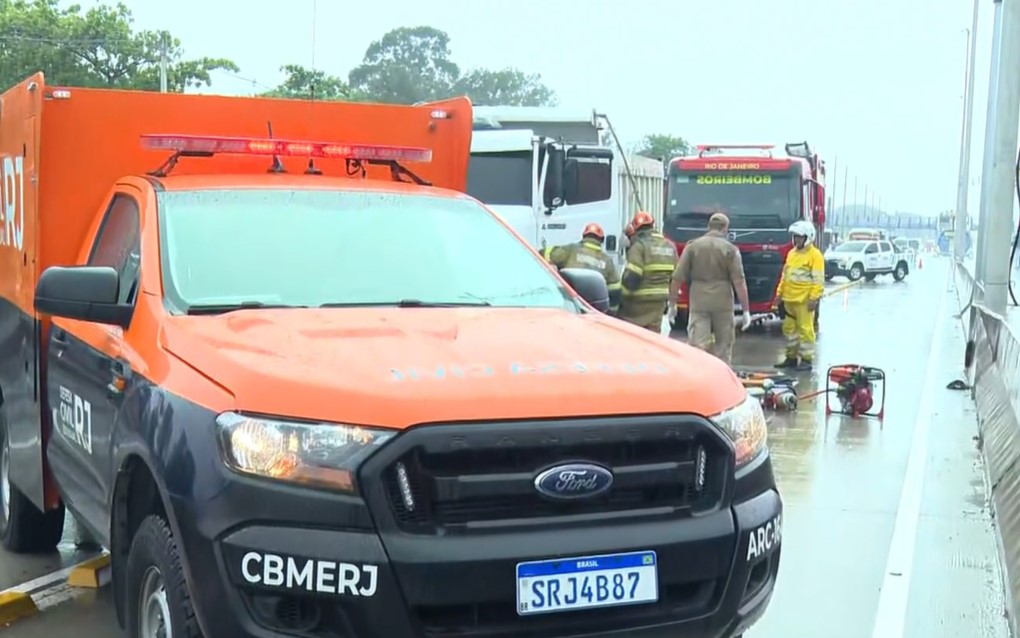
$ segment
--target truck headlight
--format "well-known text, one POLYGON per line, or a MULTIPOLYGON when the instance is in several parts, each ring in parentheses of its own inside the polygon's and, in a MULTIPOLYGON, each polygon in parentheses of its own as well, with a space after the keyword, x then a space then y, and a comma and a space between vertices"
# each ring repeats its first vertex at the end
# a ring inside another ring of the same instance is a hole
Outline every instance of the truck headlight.
POLYGON ((352 493, 355 488, 355 472, 362 461, 396 435, 394 431, 333 423, 302 423, 263 417, 253 417, 227 411, 217 417, 218 437, 224 462, 232 470, 243 474, 301 484, 310 487, 327 488, 352 493))
POLYGON ((739 468, 751 461, 766 447, 767 439, 767 426, 765 417, 759 401, 756 397, 748 395, 743 402, 732 408, 709 418, 715 423, 728 435, 734 443, 736 451, 736 467, 739 468))

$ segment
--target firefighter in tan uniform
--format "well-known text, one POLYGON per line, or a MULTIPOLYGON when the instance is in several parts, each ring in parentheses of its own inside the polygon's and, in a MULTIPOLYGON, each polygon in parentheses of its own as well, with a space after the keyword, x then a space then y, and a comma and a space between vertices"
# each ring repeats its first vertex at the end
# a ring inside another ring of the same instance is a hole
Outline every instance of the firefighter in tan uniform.
POLYGON ((661 331, 663 318, 669 301, 670 283, 677 261, 676 247, 660 233, 654 230, 654 219, 647 212, 638 211, 631 223, 635 231, 627 251, 627 262, 622 279, 623 292, 619 318, 657 333, 661 331))
POLYGON ((619 272, 611 257, 604 252, 603 247, 605 236, 600 224, 590 223, 582 230, 582 242, 563 246, 547 247, 543 253, 544 258, 559 269, 566 268, 584 268, 597 271, 605 278, 609 292, 610 314, 614 314, 618 311, 621 297, 621 285, 619 272))
POLYGON ((729 225, 728 217, 720 212, 710 217, 706 234, 689 242, 682 253, 671 282, 670 303, 674 304, 679 295, 681 284, 685 284, 689 293, 688 343, 700 349, 710 352, 728 364, 731 362, 735 333, 734 310, 734 289, 743 309, 743 329, 748 329, 751 319, 747 287, 739 249, 726 238, 729 225))

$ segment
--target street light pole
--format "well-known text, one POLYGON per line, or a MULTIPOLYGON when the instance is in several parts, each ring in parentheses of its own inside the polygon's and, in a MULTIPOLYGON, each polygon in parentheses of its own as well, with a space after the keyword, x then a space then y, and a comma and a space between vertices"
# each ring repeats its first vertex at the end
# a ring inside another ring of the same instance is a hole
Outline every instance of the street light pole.
POLYGON ((974 72, 978 23, 979 25, 979 0, 974 0, 973 7, 972 25, 968 32, 968 49, 965 67, 964 104, 960 148, 960 157, 956 213, 954 217, 954 251, 958 258, 962 258, 966 251, 965 233, 969 227, 968 218, 968 194, 971 148, 972 144, 971 139, 973 119, 974 83, 974 72))
POLYGON ((984 304, 994 312, 1005 315, 1010 271, 1009 255, 1013 216, 1014 182, 1016 178, 1015 165, 1017 154, 1018 130, 1020 126, 1020 74, 1016 73, 1020 65, 1020 0, 995 0, 1001 10, 1001 24, 999 59, 994 80, 997 87, 995 94, 995 112, 996 134, 992 140, 991 169, 984 177, 989 181, 987 223, 987 236, 984 255, 985 293, 984 304))
POLYGON ((976 257, 974 277, 977 282, 984 283, 986 279, 985 266, 989 229, 988 225, 992 166, 993 162, 992 151, 997 134, 996 109, 1000 60, 1000 49, 1002 30, 1002 0, 993 0, 994 6, 990 68, 981 177, 981 190, 978 223, 979 229, 976 250, 976 257))

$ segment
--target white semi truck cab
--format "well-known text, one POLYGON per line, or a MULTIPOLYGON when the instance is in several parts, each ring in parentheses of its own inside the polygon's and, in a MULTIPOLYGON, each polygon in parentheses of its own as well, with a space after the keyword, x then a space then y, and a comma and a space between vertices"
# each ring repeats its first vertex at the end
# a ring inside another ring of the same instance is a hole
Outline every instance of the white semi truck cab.
POLYGON ((583 227, 592 222, 600 224, 606 234, 605 251, 620 257, 622 252, 620 243, 625 223, 622 213, 621 196, 613 165, 615 157, 612 147, 598 145, 598 125, 593 116, 541 116, 549 109, 478 107, 472 137, 467 192, 496 212, 536 249, 579 241, 583 227))

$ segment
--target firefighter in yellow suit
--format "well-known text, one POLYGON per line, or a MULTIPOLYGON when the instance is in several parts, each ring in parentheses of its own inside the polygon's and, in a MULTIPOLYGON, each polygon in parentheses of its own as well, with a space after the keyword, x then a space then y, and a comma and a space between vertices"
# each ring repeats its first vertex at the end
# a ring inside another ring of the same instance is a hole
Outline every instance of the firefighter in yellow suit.
POLYGON ((610 314, 614 314, 618 311, 621 295, 621 284, 619 272, 611 257, 604 252, 603 248, 605 233, 598 223, 590 223, 582 230, 582 241, 576 244, 561 246, 549 246, 543 252, 544 258, 558 268, 584 268, 597 271, 605 278, 609 292, 610 314))
POLYGON ((657 333, 661 332, 663 319, 669 300, 670 284, 678 259, 674 244, 654 229, 654 218, 646 212, 638 211, 631 222, 634 233, 627 251, 627 263, 622 276, 623 292, 619 318, 657 333))
POLYGON ((820 250, 813 244, 815 229, 811 221, 801 220, 792 224, 789 229, 794 245, 788 254, 778 287, 779 313, 783 318, 782 329, 786 342, 786 357, 775 367, 783 369, 794 369, 798 371, 808 371, 812 369, 815 352, 815 310, 818 306, 824 290, 824 259, 820 250))

